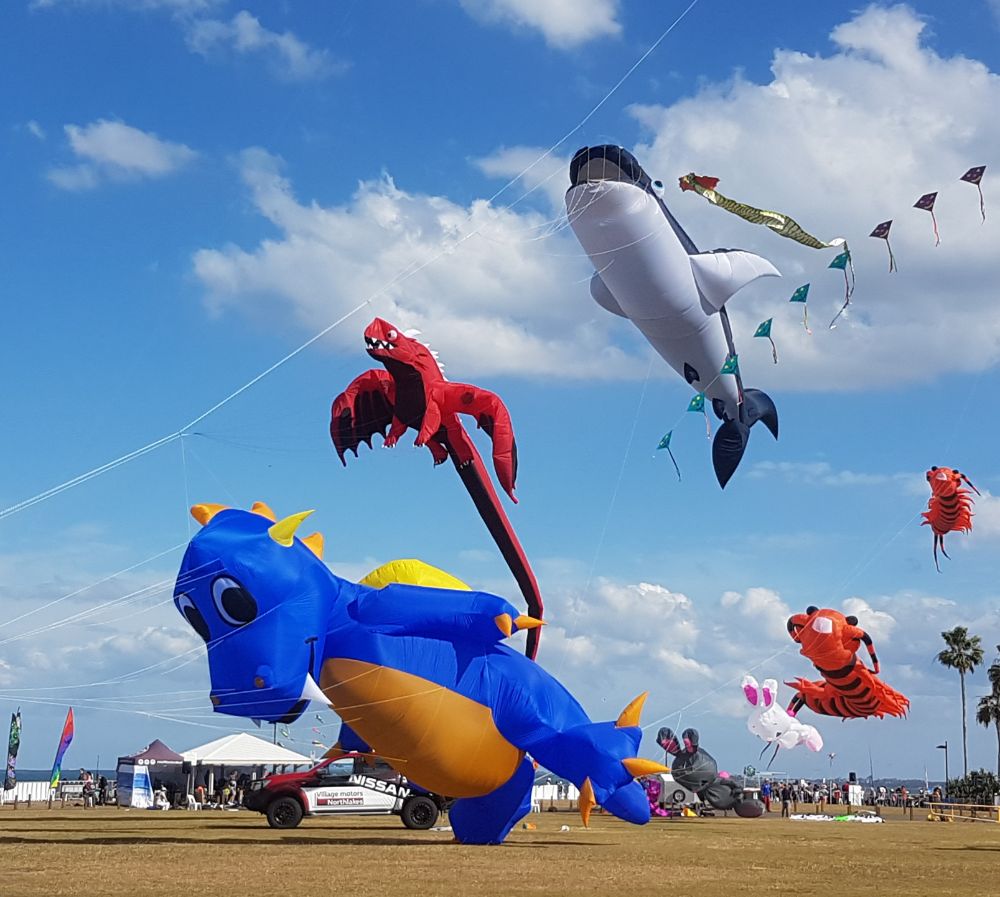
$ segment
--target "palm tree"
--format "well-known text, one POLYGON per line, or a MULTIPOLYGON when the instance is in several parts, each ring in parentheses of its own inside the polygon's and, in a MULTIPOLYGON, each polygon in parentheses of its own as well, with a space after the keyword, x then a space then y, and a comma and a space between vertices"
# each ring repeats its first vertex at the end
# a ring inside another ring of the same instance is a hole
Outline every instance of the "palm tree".
POLYGON ((964 775, 968 776, 967 743, 967 708, 965 682, 965 673, 974 673, 977 666, 984 662, 984 654, 979 636, 970 636, 966 627, 958 626, 953 629, 940 633, 947 647, 937 655, 936 660, 947 668, 958 670, 960 677, 962 714, 964 775))
MULTIPOLYGON (((1000 655, 989 668, 987 673, 991 686, 991 694, 981 697, 978 704, 976 718, 978 723, 988 728, 991 724, 995 726, 998 740, 998 777, 1000 777, 1000 655)), ((996 648, 1000 653, 1000 644, 996 648)))

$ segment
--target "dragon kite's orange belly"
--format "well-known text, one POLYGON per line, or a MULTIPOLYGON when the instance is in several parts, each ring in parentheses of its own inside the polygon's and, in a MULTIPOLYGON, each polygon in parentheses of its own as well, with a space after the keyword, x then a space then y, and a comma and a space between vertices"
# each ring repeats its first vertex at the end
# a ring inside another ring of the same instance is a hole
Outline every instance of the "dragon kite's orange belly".
POLYGON ((509 780, 525 755, 500 734, 488 707, 424 678, 395 669, 353 659, 331 658, 323 663, 319 684, 332 706, 345 723, 400 772, 424 788, 449 797, 473 797, 490 793, 509 780))

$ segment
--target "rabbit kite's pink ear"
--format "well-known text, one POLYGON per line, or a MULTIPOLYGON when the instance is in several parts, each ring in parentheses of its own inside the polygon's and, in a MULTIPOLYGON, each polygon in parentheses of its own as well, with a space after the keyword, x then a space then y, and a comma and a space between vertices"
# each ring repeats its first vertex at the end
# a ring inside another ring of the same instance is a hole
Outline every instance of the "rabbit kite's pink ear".
POLYGON ((765 708, 770 708, 775 702, 777 695, 777 681, 773 679, 768 679, 764 681, 762 689, 763 704, 765 708))
POLYGON ((749 703, 754 706, 758 706, 759 697, 757 681, 751 676, 744 676, 741 682, 741 686, 749 703))

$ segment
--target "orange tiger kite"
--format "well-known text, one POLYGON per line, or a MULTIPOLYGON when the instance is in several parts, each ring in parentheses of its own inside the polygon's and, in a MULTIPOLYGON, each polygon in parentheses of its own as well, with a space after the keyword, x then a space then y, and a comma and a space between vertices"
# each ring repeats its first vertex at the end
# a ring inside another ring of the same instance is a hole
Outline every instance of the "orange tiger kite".
POLYGON ((905 716, 910 701, 878 678, 879 664, 871 637, 858 626, 858 617, 851 615, 846 617, 838 611, 809 606, 804 614, 796 614, 787 620, 787 629, 792 639, 801 646, 801 654, 811 660, 824 679, 815 681, 799 678, 786 684, 797 691, 787 711, 794 716, 804 705, 818 714, 850 718, 864 717, 905 716), (870 671, 857 656, 857 652, 863 642, 871 657, 873 666, 870 671))
POLYGON ((970 490, 962 488, 963 484, 968 485, 977 496, 981 494, 963 473, 957 470, 934 466, 925 474, 932 493, 928 503, 928 510, 921 513, 924 518, 922 525, 931 525, 934 535, 934 558, 936 567, 939 573, 938 548, 944 556, 950 558, 945 550, 943 541, 944 535, 951 531, 970 532, 972 528, 972 500, 970 490))

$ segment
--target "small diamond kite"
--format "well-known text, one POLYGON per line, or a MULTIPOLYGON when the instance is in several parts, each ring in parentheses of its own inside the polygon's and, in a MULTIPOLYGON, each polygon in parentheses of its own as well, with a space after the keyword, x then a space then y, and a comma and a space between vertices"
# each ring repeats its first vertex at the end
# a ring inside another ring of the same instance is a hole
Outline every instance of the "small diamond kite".
POLYGON ((675 468, 679 481, 681 481, 681 474, 675 458, 674 457, 670 445, 672 434, 672 430, 665 434, 661 439, 657 447, 658 450, 666 449, 675 468))
POLYGON ((842 306, 830 323, 829 329, 835 329, 837 320, 845 313, 851 300, 855 286, 853 264, 850 251, 845 245, 844 251, 834 258, 827 267, 831 269, 839 269, 844 272, 845 282, 845 300, 842 306))
POLYGON ((793 303, 803 303, 803 324, 806 331, 811 336, 812 332, 808 325, 807 308, 807 302, 810 285, 807 283, 794 291, 789 301, 793 303))
POLYGON ((986 217, 984 199, 981 187, 981 181, 987 166, 978 166, 969 169, 959 180, 976 185, 979 192, 981 214, 983 223, 985 223, 986 217))
POLYGON ((778 362, 778 357, 775 345, 771 336, 771 331, 773 318, 770 318, 760 324, 753 335, 756 338, 767 338, 771 344, 773 361, 776 365, 778 362))
POLYGON ((886 243, 889 255, 889 272, 891 273, 898 270, 889 240, 889 236, 892 223, 892 220, 888 220, 877 225, 870 234, 870 237, 875 238, 884 239, 886 243))
POLYGON ((725 362, 720 370, 719 374, 732 374, 734 375, 739 373, 738 359, 738 355, 732 354, 727 357, 725 362))
POLYGON ((704 393, 698 393, 690 400, 687 410, 689 412, 702 412, 705 418, 706 432, 706 438, 711 438, 711 425, 707 413, 704 393))
POLYGON ((940 244, 940 240, 934 210, 935 201, 938 193, 934 192, 921 196, 914 205, 915 208, 927 211, 931 214, 933 230, 936 242, 936 246, 940 244))

